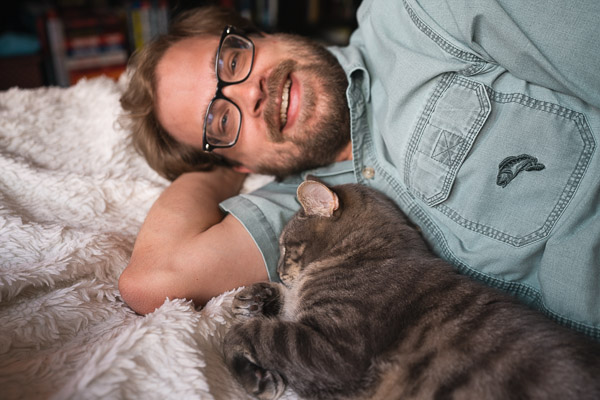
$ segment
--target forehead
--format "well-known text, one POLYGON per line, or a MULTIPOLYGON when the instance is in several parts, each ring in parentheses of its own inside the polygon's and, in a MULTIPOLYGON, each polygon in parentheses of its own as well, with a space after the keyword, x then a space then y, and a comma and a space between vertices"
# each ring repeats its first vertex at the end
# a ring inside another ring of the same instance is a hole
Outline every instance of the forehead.
POLYGON ((165 53, 157 65, 156 74, 156 105, 158 118, 163 127, 178 140, 196 146, 197 135, 202 129, 204 112, 215 90, 216 80, 214 73, 214 59, 220 38, 216 36, 202 36, 185 39, 172 45, 165 53))
POLYGON ((219 41, 217 37, 213 36, 200 36, 202 37, 187 38, 175 43, 166 51, 158 63, 156 72, 157 84, 157 89, 167 85, 189 84, 191 79, 198 80, 210 80, 212 74, 214 74, 214 62, 219 41))

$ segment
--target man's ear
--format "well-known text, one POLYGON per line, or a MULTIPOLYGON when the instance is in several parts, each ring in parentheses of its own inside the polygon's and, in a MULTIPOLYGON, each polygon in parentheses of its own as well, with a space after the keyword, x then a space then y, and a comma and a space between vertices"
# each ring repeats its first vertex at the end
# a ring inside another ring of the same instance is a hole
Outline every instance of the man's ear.
POLYGON ((333 214, 339 207, 339 200, 337 195, 325 185, 323 183, 311 180, 306 180, 299 185, 297 189, 297 197, 307 215, 312 216, 320 216, 330 218, 333 214))
POLYGON ((241 165, 237 165, 232 167, 233 170, 240 173, 250 174, 254 173, 253 171, 246 167, 241 165))

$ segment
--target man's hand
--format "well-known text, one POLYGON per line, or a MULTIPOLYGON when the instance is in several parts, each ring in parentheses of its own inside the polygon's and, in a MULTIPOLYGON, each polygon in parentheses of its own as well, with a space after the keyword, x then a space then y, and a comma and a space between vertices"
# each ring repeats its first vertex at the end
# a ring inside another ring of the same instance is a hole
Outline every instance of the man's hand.
POLYGON ((239 193, 246 176, 227 168, 219 168, 209 172, 186 173, 172 183, 153 205, 138 235, 129 264, 120 277, 119 286, 122 298, 132 309, 141 314, 152 312, 163 303, 166 298, 184 298, 193 300, 198 305, 203 305, 211 298, 227 290, 259 281, 268 280, 262 256, 251 237, 239 221, 230 215, 226 215, 217 207, 220 202, 239 193))

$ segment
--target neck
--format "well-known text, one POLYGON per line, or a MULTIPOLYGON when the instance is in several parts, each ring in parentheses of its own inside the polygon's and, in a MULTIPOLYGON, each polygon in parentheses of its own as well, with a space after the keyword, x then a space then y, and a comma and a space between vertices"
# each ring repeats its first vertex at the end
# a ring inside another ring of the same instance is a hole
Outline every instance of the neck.
POLYGON ((345 147, 339 152, 335 160, 337 162, 351 160, 353 159, 352 148, 352 143, 350 140, 345 147))

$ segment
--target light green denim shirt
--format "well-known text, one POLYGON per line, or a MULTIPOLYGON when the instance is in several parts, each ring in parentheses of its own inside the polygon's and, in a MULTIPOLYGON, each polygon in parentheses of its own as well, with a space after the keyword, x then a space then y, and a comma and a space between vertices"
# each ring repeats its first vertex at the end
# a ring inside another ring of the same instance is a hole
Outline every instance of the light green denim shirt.
POLYGON ((294 197, 297 185, 310 173, 332 184, 356 182, 374 187, 389 195, 421 230, 434 251, 465 274, 513 294, 560 322, 600 340, 600 156, 597 149, 600 131, 600 3, 596 0, 570 2, 559 0, 530 1, 466 0, 364 0, 358 12, 359 27, 346 48, 331 48, 350 79, 347 94, 351 117, 353 159, 269 184, 255 192, 227 200, 220 205, 242 222, 261 250, 271 280, 277 280, 276 269, 279 253, 276 240, 285 223, 299 207, 294 197))

